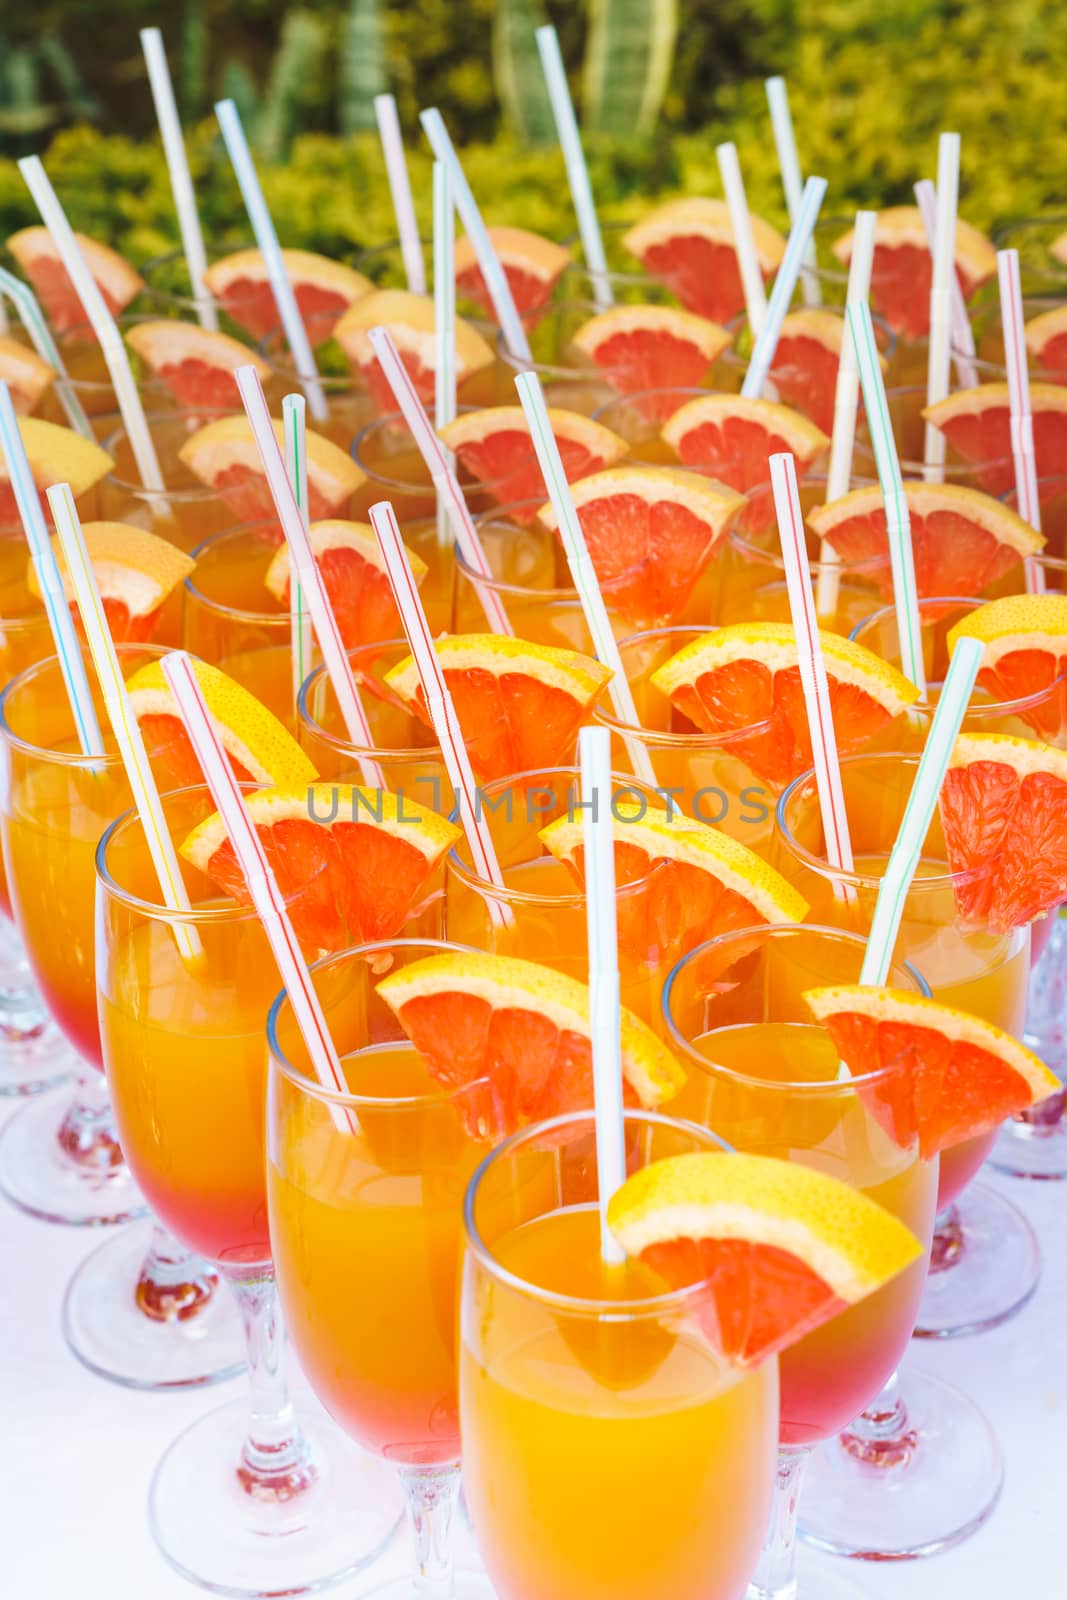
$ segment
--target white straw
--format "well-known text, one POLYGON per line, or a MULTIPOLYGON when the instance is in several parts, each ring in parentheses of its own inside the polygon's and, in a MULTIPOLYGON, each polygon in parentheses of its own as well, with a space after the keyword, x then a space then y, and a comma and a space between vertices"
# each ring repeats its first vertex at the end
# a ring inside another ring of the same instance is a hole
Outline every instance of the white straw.
POLYGON ((218 322, 216 306, 204 283, 207 260, 183 136, 161 32, 155 27, 140 30, 140 36, 169 175, 193 297, 201 327, 217 332, 218 322))
MULTIPOLYGON (((54 388, 70 426, 82 436, 95 442, 93 429, 69 378, 61 355, 39 305, 30 287, 5 269, 0 268, 0 290, 13 300, 22 324, 39 356, 53 367, 57 375, 54 388)), ((0 306, 4 300, 0 294, 0 306)))
POLYGON ((579 131, 556 31, 551 24, 537 29, 535 34, 579 228, 585 260, 591 277, 594 300, 600 312, 611 308, 614 302, 601 233, 579 131))
POLYGON ((729 209, 735 249, 744 296, 749 326, 753 340, 757 338, 765 322, 767 305, 765 289, 756 249, 751 219, 735 144, 728 142, 717 146, 716 153, 725 197, 729 209))
MULTIPOLYGON (((950 282, 951 305, 952 353, 960 388, 975 388, 980 382, 976 366, 976 348, 962 287, 957 273, 953 271, 950 282)), ((931 260, 934 256, 937 222, 937 198, 935 184, 929 180, 920 180, 913 187, 921 215, 931 260)))
POLYGON ((756 399, 760 397, 774 357, 784 320, 794 293, 807 248, 812 236, 827 186, 826 180, 820 177, 809 177, 805 185, 798 217, 791 231, 784 255, 773 285, 764 323, 758 336, 741 390, 743 398, 756 399))
MULTIPOLYGON (((435 426, 438 432, 454 420, 457 412, 455 354, 455 300, 454 215, 448 171, 443 163, 435 161, 433 165, 433 266, 435 349, 435 426)), ((451 539, 447 495, 443 486, 435 484, 438 546, 443 552, 451 547, 451 539)), ((446 462, 453 473, 455 468, 454 455, 442 447, 446 462)))
POLYGON ((427 290, 424 261, 395 97, 390 93, 375 95, 373 103, 398 233, 408 290, 413 294, 424 295, 427 290))
MULTIPOLYGON (((291 394, 284 397, 282 402, 285 467, 304 525, 309 537, 308 492, 306 438, 306 401, 303 395, 291 394)), ((294 713, 296 708, 301 687, 311 668, 311 630, 310 617, 305 609, 303 591, 295 571, 290 572, 290 641, 294 713)))
MULTIPOLYGON (((933 406, 948 396, 952 321, 952 303, 951 286, 955 271, 956 228, 960 150, 960 135, 942 132, 939 141, 937 187, 937 205, 930 308, 927 387, 927 407, 933 406)), ((927 481, 942 481, 946 450, 946 436, 928 421, 925 428, 924 476, 927 481)))
MULTIPOLYGON (((801 204, 803 185, 785 78, 776 75, 764 81, 790 224, 795 224, 801 204)), ((814 270, 817 263, 813 239, 805 254, 805 267, 801 279, 802 291, 805 304, 810 307, 818 307, 821 303, 818 281, 814 270)))
MULTIPOLYGON (((1041 510, 1039 498, 1028 367, 1018 255, 1017 250, 1004 250, 997 253, 1001 314, 1009 395, 1012 452, 1015 471, 1017 508, 1021 517, 1037 531, 1041 533, 1041 510)), ((1044 571, 1032 557, 1025 557, 1024 564, 1027 591, 1033 593, 1044 592, 1044 571)))

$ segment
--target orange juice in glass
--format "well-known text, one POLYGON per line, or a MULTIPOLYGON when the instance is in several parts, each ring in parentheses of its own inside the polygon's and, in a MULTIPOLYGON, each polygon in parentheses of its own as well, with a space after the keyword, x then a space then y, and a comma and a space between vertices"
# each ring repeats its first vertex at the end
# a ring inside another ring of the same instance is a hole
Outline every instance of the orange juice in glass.
MULTIPOLYGON (((350 370, 342 350, 333 337, 333 330, 338 320, 336 312, 305 316, 303 324, 313 351, 319 384, 327 406, 327 418, 314 420, 314 429, 348 452, 357 434, 377 415, 377 408, 360 374, 350 370)), ((264 385, 272 415, 281 416, 281 402, 287 394, 300 391, 301 385, 284 330, 279 326, 269 331, 259 342, 258 352, 273 370, 264 385)))
MULTIPOLYGON (((95 437, 101 442, 121 425, 122 419, 109 370, 102 349, 90 324, 81 323, 57 333, 57 344, 71 390, 89 419, 95 437)), ((173 410, 174 400, 170 387, 158 376, 145 368, 134 351, 128 350, 131 366, 143 408, 148 416, 173 410)), ((67 418, 54 387, 39 412, 42 416, 61 425, 67 425, 67 418)), ((126 315, 115 319, 122 338, 132 329, 149 319, 145 315, 126 315)))
POLYGON ((622 387, 614 374, 595 363, 574 341, 574 336, 584 324, 597 315, 598 307, 592 300, 557 301, 530 331, 531 359, 514 356, 501 332, 495 333, 500 369, 498 404, 513 403, 514 380, 520 373, 533 372, 538 376, 548 405, 591 416, 616 396, 622 387))
MULTIPOLYGON (((370 506, 383 499, 391 501, 399 524, 436 515, 436 493, 428 469, 402 416, 396 412, 376 417, 360 431, 352 443, 351 454, 368 479, 354 495, 352 515, 365 520, 370 506)), ((493 493, 494 483, 474 480, 461 464, 457 464, 457 475, 471 511, 487 510, 498 504, 501 497, 493 493)), ((460 406, 458 412, 477 408, 460 406)))
POLYGON ((201 428, 231 413, 214 411, 191 412, 174 409, 150 416, 149 425, 164 484, 163 491, 144 487, 125 427, 117 425, 102 443, 116 464, 98 490, 99 519, 129 522, 168 540, 189 554, 210 535, 233 525, 234 514, 216 489, 201 482, 179 458, 179 452, 190 437, 201 428))
POLYGON ((678 456, 662 437, 662 425, 675 412, 690 401, 705 397, 709 391, 703 388, 673 387, 649 389, 609 399, 593 413, 593 419, 627 441, 629 448, 628 459, 645 465, 678 466, 678 456))

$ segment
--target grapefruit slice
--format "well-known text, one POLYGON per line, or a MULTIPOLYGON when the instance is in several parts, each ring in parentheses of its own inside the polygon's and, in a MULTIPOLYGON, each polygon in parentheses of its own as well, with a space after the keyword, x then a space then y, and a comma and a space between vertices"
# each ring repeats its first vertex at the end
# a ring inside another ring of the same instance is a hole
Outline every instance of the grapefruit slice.
POLYGON ((1041 738, 1061 745, 1067 738, 1067 596, 1050 594, 1005 596, 977 608, 951 629, 946 640, 951 651, 960 637, 977 638, 984 646, 978 681, 998 702, 1043 696, 1042 702, 1022 714, 1041 738), (1048 694, 1059 683, 1058 691, 1048 694))
MULTIPOLYGON (((84 523, 82 531, 110 630, 116 643, 144 642, 152 638, 160 607, 171 593, 195 568, 197 562, 166 540, 131 525, 111 521, 84 523)), ((77 622, 81 621, 59 538, 53 538, 52 545, 67 599, 77 622)), ((34 562, 27 562, 27 584, 31 593, 41 597, 34 562)))
MULTIPOLYGON (((715 360, 731 342, 731 333, 717 324, 691 312, 672 307, 652 305, 614 307, 589 319, 573 334, 571 343, 606 374, 614 387, 624 393, 698 387, 704 383, 715 360)), ((644 395, 640 407, 650 421, 666 421, 674 408, 670 393, 644 395)))
MULTIPOLYGON (((281 722, 245 688, 212 665, 196 660, 192 667, 238 780, 270 785, 309 785, 318 776, 310 760, 281 722)), ((177 705, 158 661, 152 661, 134 672, 126 682, 131 708, 140 725, 161 788, 194 785, 204 782, 202 772, 178 713, 177 705)))
MULTIPOLYGON (((30 226, 10 236, 5 242, 20 269, 29 280, 53 329, 59 333, 85 324, 89 321, 69 276, 58 255, 48 230, 43 226, 30 226)), ((144 280, 123 257, 111 248, 77 232, 74 236, 86 264, 112 315, 117 316, 144 287, 144 280)))
MULTIPOLYGON (((46 518, 50 516, 44 494, 46 487, 62 482, 68 483, 76 500, 107 475, 115 465, 112 458, 96 444, 70 429, 33 417, 22 417, 18 424, 34 483, 40 492, 46 518)), ((4 454, 0 450, 0 526, 15 526, 20 520, 4 454)))
MULTIPOLYGON (((729 626, 698 638, 664 663, 651 675, 650 682, 669 698, 674 707, 705 733, 732 733, 759 724, 769 725, 749 737, 731 740, 731 745, 770 786, 780 789, 812 765, 812 751, 793 629, 789 623, 764 622, 729 626)), ((870 651, 838 635, 820 630, 819 636, 826 665, 834 729, 839 750, 844 754, 858 749, 917 699, 918 691, 897 670, 870 651)))
MULTIPOLYGON (((591 475, 574 486, 573 495, 590 557, 609 602, 637 630, 665 625, 681 615, 696 584, 745 501, 742 497, 700 474, 675 469, 623 464, 591 475)), ((539 510, 538 519, 551 530, 558 525, 550 503, 539 510)))
MULTIPOLYGON (((241 413, 210 422, 189 437, 180 450, 179 459, 202 483, 215 488, 240 521, 249 522, 274 519, 273 502, 249 420, 241 413)), ((312 522, 336 517, 346 506, 357 488, 365 481, 365 475, 345 450, 308 428, 306 436, 309 514, 312 522)), ((275 419, 272 424, 280 445, 284 443, 283 423, 275 419)))
POLYGON ((162 378, 179 404, 192 410, 232 410, 239 407, 240 401, 233 374, 242 365, 253 366, 264 383, 271 375, 270 366, 247 345, 225 334, 203 328, 198 324, 170 318, 136 324, 126 335, 127 342, 149 369, 162 378))
POLYGON ((807 308, 790 313, 785 318, 769 374, 780 401, 806 416, 829 436, 832 432, 837 379, 844 324, 843 317, 819 308, 807 308))
MULTIPOLYGON (((347 307, 374 287, 370 280, 351 268, 319 254, 300 250, 282 249, 281 254, 302 318, 313 326, 316 342, 326 338, 347 307)), ((227 256, 210 265, 204 275, 205 286, 235 323, 259 341, 282 322, 260 250, 253 247, 227 256)))
MULTIPOLYGON (((587 985, 535 963, 493 955, 448 953, 416 962, 387 976, 377 987, 439 1083, 451 1089, 477 1086, 466 1120, 483 1138, 500 1137, 529 1123, 593 1107, 590 1001, 587 985)), ((677 1061, 645 1023, 621 1008, 621 1047, 625 1102, 630 1106, 656 1107, 675 1095, 686 1078, 677 1061)))
POLYGON ((798 473, 803 473, 829 448, 830 440, 816 424, 790 407, 762 399, 750 400, 734 394, 711 394, 687 402, 672 414, 662 430, 662 437, 685 466, 710 472, 742 494, 769 483, 768 456, 787 450, 795 456, 798 473))
POLYGON ((30 347, 9 336, 0 335, 0 381, 7 382, 16 414, 25 415, 33 411, 56 377, 55 369, 30 347))
POLYGON ((1038 368, 1053 373, 1067 373, 1067 307, 1061 306, 1039 315, 1026 322, 1024 333, 1029 355, 1038 368))
MULTIPOLYGON (((930 294, 932 283, 932 259, 919 207, 898 205, 878 212, 871 280, 871 305, 900 336, 915 342, 929 333, 930 294)), ((992 244, 978 229, 958 218, 956 232, 956 270, 965 298, 996 273, 996 253, 992 244)), ((832 246, 838 261, 847 266, 851 260, 853 229, 832 246)))
MULTIPOLYGON (((370 343, 368 331, 379 325, 388 329, 419 396, 428 407, 434 404, 436 378, 435 313, 433 298, 397 289, 373 291, 348 308, 337 324, 333 334, 351 363, 359 369, 375 402, 383 413, 397 412, 398 404, 370 343)), ((494 350, 467 322, 455 319, 455 372, 457 386, 494 363, 494 350)))
POLYGON ((709 1152, 685 1154, 653 1162, 631 1176, 609 1201, 608 1224, 629 1257, 639 1259, 675 1289, 696 1287, 697 1313, 706 1334, 723 1355, 740 1366, 753 1366, 792 1344, 835 1315, 874 1292, 922 1256, 922 1246, 902 1222, 859 1191, 816 1169, 767 1156, 709 1152))
MULTIPOLYGON (((579 726, 588 719, 597 698, 612 673, 596 660, 569 650, 535 644, 508 636, 491 634, 463 634, 435 640, 435 652, 451 694, 473 768, 478 775, 487 780, 560 765, 572 758, 579 726)), ((390 669, 383 680, 427 725, 431 725, 414 660, 410 655, 390 669)))
MULTIPOLYGON (((521 502, 541 502, 547 493, 521 406, 500 406, 464 412, 439 432, 443 441, 458 457, 468 475, 499 503, 515 507, 521 502)), ((559 448, 567 480, 572 483, 621 459, 628 451, 628 444, 615 433, 584 415, 558 408, 549 408, 548 417, 559 448)), ((512 510, 514 520, 523 525, 535 519, 535 510, 512 510)))
MULTIPOLYGON (((533 318, 545 308, 560 277, 570 263, 570 252, 564 247, 542 236, 524 229, 503 226, 488 228, 489 236, 502 266, 520 317, 533 318)), ((480 308, 495 322, 496 312, 469 239, 464 234, 455 243, 455 277, 457 293, 480 308)))
MULTIPOLYGON (((923 417, 939 429, 963 460, 980 466, 979 479, 984 490, 997 497, 1008 494, 1015 486, 1012 458, 1009 390, 1006 382, 984 384, 972 389, 958 391, 923 411, 923 417)), ((1067 454, 1067 388, 1047 383, 1031 383, 1030 392, 1037 479, 1061 474, 1067 454)))
MULTIPOLYGON (((1017 569, 1023 558, 1042 549, 1045 540, 1007 506, 978 490, 962 486, 908 482, 903 488, 909 511, 917 588, 920 598, 975 595, 1017 569)), ((832 547, 844 563, 882 562, 878 588, 888 601, 893 593, 885 512, 881 490, 876 486, 856 490, 811 512, 807 519, 809 527, 832 547)))
MULTIPOLYGON (((404 927, 448 850, 460 836, 459 828, 403 796, 347 784, 293 784, 264 789, 246 797, 246 806, 289 907, 291 918, 305 950, 333 950, 395 936, 404 927)), ((180 846, 180 853, 241 904, 252 903, 221 814, 215 813, 195 828, 180 846)))
POLYGON ((967 734, 957 740, 941 792, 939 812, 952 872, 967 875, 956 887, 957 908, 965 921, 981 923, 997 933, 1031 922, 1067 900, 1067 753, 1040 742, 993 734, 967 734))
POLYGON ((1028 1050, 1009 1034, 977 1016, 910 993, 886 988, 842 985, 810 990, 803 997, 816 1018, 826 1027, 840 1056, 855 1075, 884 1071, 886 1078, 860 1091, 880 1124, 900 1147, 909 1148, 917 1139, 923 1160, 994 1129, 1000 1122, 1062 1089, 1060 1081, 1028 1050))
MULTIPOLYGON (((698 197, 687 197, 660 205, 629 229, 622 242, 649 274, 665 282, 686 309, 719 324, 725 324, 746 309, 729 210, 725 201, 698 197)), ((766 282, 777 270, 784 254, 785 242, 780 233, 762 218, 752 215, 752 228, 761 274, 766 282)))
MULTIPOLYGON (((309 530, 313 552, 322 574, 346 650, 398 637, 403 631, 376 535, 369 524, 332 520, 312 524, 309 530)), ((281 544, 265 573, 265 586, 276 599, 288 605, 290 588, 290 563, 287 543, 281 544)), ((416 584, 421 584, 428 570, 425 562, 414 552, 405 550, 416 584)))

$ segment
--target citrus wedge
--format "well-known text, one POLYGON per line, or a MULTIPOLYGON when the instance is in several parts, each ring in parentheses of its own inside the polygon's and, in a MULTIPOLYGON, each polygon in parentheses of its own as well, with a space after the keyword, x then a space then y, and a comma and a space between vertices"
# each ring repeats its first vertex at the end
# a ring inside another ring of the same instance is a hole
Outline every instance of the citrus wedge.
MULTIPOLYGON (((134 526, 118 522, 87 522, 81 527, 112 637, 117 642, 143 642, 152 638, 160 607, 174 589, 195 569, 195 561, 166 540, 134 526)), ((81 622, 59 538, 53 538, 52 544, 67 600, 74 610, 76 622, 81 622)), ((27 562, 27 584, 31 593, 40 596, 35 564, 27 562)))
POLYGON ((240 408, 240 399, 233 374, 242 364, 254 367, 262 381, 269 379, 271 368, 249 346, 223 333, 202 328, 199 324, 171 319, 161 319, 136 324, 126 335, 127 342, 149 369, 160 377, 180 404, 193 410, 232 410, 240 408))
MULTIPOLYGON (((433 298, 397 289, 372 291, 348 308, 335 327, 334 336, 351 363, 359 369, 375 402, 383 413, 395 413, 399 406, 371 345, 368 331, 380 325, 388 330, 420 398, 429 406, 434 402, 436 377, 435 314, 433 298)), ((487 342, 465 320, 455 319, 454 357, 456 386, 493 363, 495 354, 487 342)))
MULTIPOLYGON (((564 247, 535 233, 519 228, 501 226, 488 228, 489 236, 503 268, 519 315, 524 318, 536 316, 547 304, 557 281, 571 261, 570 252, 564 247)), ((495 308, 483 278, 470 240, 464 234, 455 243, 455 276, 457 293, 478 306, 495 322, 495 308)))
POLYGON ((1038 368, 1054 373, 1067 373, 1067 306, 1059 306, 1029 320, 1025 326, 1025 338, 1029 355, 1038 368))
POLYGON ((844 325, 843 317, 818 308, 807 308, 790 313, 785 317, 770 371, 770 376, 779 400, 807 417, 828 435, 832 433, 837 379, 844 325))
POLYGON ((55 369, 27 345, 12 337, 0 334, 0 381, 6 382, 11 393, 12 402, 17 416, 31 413, 56 378, 55 369))
MULTIPOLYGON (((21 271, 29 280, 53 329, 58 333, 87 324, 89 320, 47 229, 43 226, 31 226, 11 235, 6 242, 21 271)), ((144 280, 118 252, 76 231, 74 237, 87 266, 112 315, 118 315, 144 287, 144 280)))
MULTIPOLYGON (((932 259, 921 214, 917 206, 896 206, 878 212, 871 280, 871 304, 897 334, 915 342, 929 333, 929 314, 932 277, 932 259)), ((975 227, 958 218, 956 228, 956 269, 965 297, 996 273, 996 251, 987 238, 975 227)), ((846 265, 851 261, 853 230, 836 241, 832 250, 839 261, 846 265)))
MULTIPOLYGON (((313 553, 319 565, 346 650, 396 637, 403 631, 376 535, 370 524, 333 520, 313 523, 309 529, 313 553)), ((290 565, 288 544, 281 544, 267 569, 264 582, 269 592, 281 602, 288 604, 290 587, 290 565)), ((416 584, 421 584, 427 572, 426 564, 414 551, 405 550, 416 584)))
POLYGON ((922 1256, 922 1246, 904 1224, 861 1192, 813 1168, 767 1156, 707 1152, 680 1155, 651 1163, 630 1177, 609 1201, 608 1224, 629 1257, 640 1259, 675 1289, 697 1284, 698 1314, 707 1336, 732 1362, 749 1367, 796 1342, 823 1322, 874 1292, 922 1256))
MULTIPOLYGON (((704 383, 714 361, 731 342, 730 332, 708 319, 678 308, 654 305, 625 305, 600 313, 581 325, 572 336, 571 343, 607 375, 614 388, 626 393, 696 387, 704 383)), ((666 421, 675 407, 670 393, 643 395, 641 411, 650 420, 666 421)))
POLYGON ((1067 738, 1067 595, 1050 594, 1005 596, 978 607, 951 629, 946 639, 950 652, 961 637, 977 638, 984 646, 977 682, 999 702, 1041 697, 1039 703, 1024 710, 1021 716, 1041 738, 1061 745, 1067 738))
MULTIPOLYGON (((556 766, 572 757, 579 726, 587 719, 598 696, 612 673, 599 662, 575 652, 497 634, 466 634, 439 638, 434 648, 455 708, 473 768, 485 780, 556 766)), ((430 726, 414 657, 408 656, 388 671, 383 682, 430 726)))
MULTIPOLYGON (((725 201, 691 196, 665 203, 649 213, 624 234, 624 246, 641 261, 647 273, 665 282, 686 309, 722 325, 746 309, 729 210, 725 201)), ((784 254, 785 241, 778 231, 760 217, 752 215, 752 228, 761 274, 766 282, 777 270, 784 254)))
MULTIPOLYGON (((351 268, 319 254, 299 250, 283 249, 281 254, 301 315, 310 328, 313 343, 323 341, 346 308, 374 287, 370 280, 351 268)), ((204 274, 205 286, 235 323, 259 341, 280 325, 281 320, 261 252, 253 247, 227 256, 213 263, 204 274)))
MULTIPOLYGON (((440 438, 456 453, 467 474, 500 504, 544 500, 546 489, 523 412, 520 406, 502 406, 464 412, 440 431, 440 438)), ((568 481, 572 483, 619 460, 629 451, 626 442, 604 426, 581 414, 552 407, 547 411, 568 481)), ((517 521, 532 522, 535 511, 515 515, 517 521)))
POLYGON ((826 451, 831 440, 808 418, 786 406, 762 399, 750 400, 734 394, 711 394, 689 401, 673 413, 662 430, 662 437, 686 466, 710 472, 742 494, 769 483, 768 456, 788 450, 795 456, 798 473, 803 473, 826 451))
MULTIPOLYGON (((377 992, 389 1005, 436 1078, 449 1089, 477 1085, 467 1120, 485 1137, 499 1137, 529 1123, 593 1107, 592 1054, 589 989, 582 983, 535 963, 493 955, 448 953, 416 962, 383 979, 377 992)), ((686 1074, 649 1027, 623 1007, 621 1011, 621 1048, 625 1103, 654 1108, 677 1094, 686 1074)))
MULTIPOLYGON (((213 487, 240 520, 250 522, 274 518, 274 505, 251 427, 246 415, 238 414, 213 421, 191 435, 179 451, 179 459, 204 483, 213 487)), ((347 452, 328 439, 308 429, 306 435, 309 515, 313 522, 338 516, 366 477, 347 452)), ((280 445, 284 442, 283 423, 274 419, 273 426, 280 445)))
MULTIPOLYGON (((670 699, 673 706, 704 732, 723 734, 761 725, 750 737, 731 739, 731 746, 768 784, 781 789, 813 763, 794 632, 790 624, 763 622, 728 626, 698 638, 660 666, 649 681, 670 699)), ((870 651, 842 637, 820 630, 819 636, 826 665, 834 729, 839 750, 844 754, 859 748, 916 700, 918 692, 897 670, 870 651)))
MULTIPOLYGON (((39 488, 47 519, 49 514, 43 493, 47 487, 62 482, 68 483, 76 500, 109 473, 114 465, 112 458, 96 444, 73 430, 33 417, 22 417, 18 424, 34 483, 39 488)), ((15 526, 20 521, 4 455, 0 450, 0 526, 15 526)))
MULTIPOLYGON (((1012 458, 1009 390, 1006 381, 958 391, 923 411, 923 416, 944 434, 950 445, 967 462, 976 464, 982 488, 994 496, 1006 495, 1016 486, 1012 458)), ((1047 383, 1031 383, 1030 392, 1037 479, 1061 474, 1067 454, 1067 388, 1047 383)))

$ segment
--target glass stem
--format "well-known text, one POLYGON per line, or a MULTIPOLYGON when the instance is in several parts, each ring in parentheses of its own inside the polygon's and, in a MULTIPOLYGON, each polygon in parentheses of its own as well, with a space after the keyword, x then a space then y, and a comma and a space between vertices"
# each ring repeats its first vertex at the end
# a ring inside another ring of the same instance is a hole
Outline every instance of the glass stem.
POLYGON ((446 1600, 453 1592, 452 1529, 460 1485, 459 1466, 443 1466, 401 1468, 400 1475, 414 1547, 414 1590, 426 1600, 446 1600))
POLYGON ((218 1275, 203 1260, 186 1250, 171 1234, 157 1224, 153 1228, 150 1244, 141 1269, 135 1293, 138 1306, 145 1315, 156 1321, 190 1321, 208 1304, 218 1287, 218 1275))
MULTIPOLYGON (((1024 1036, 1024 1043, 1032 1050, 1062 1079, 1067 1077, 1067 916, 1057 916, 1046 946, 1031 973, 1024 1036)), ((1061 1093, 1020 1114, 1020 1120, 1034 1130, 1047 1133, 1063 1120, 1066 1097, 1061 1093)))
POLYGON ((900 1386, 898 1373, 894 1373, 881 1392, 856 1421, 839 1436, 838 1444, 854 1462, 863 1466, 884 1469, 907 1465, 918 1443, 918 1435, 912 1426, 900 1386))
POLYGON ((780 1450, 778 1461, 771 1524, 756 1573, 748 1589, 746 1600, 794 1600, 797 1593, 796 1562, 797 1520, 800 1495, 804 1473, 810 1452, 805 1446, 780 1450))
POLYGON ((318 1474, 290 1401, 283 1366, 284 1338, 273 1277, 269 1268, 225 1273, 242 1317, 251 1393, 251 1402, 248 1429, 237 1466, 237 1477, 245 1492, 264 1502, 287 1502, 312 1486, 318 1474))
POLYGON ((955 1204, 951 1204, 936 1214, 932 1241, 929 1270, 931 1274, 937 1274, 950 1269, 957 1263, 965 1248, 965 1236, 959 1212, 955 1204))
POLYGON ((106 1179, 109 1174, 124 1171, 124 1161, 118 1141, 106 1082, 102 1073, 81 1062, 78 1067, 75 1090, 58 1130, 57 1137, 63 1155, 77 1167, 106 1179))

